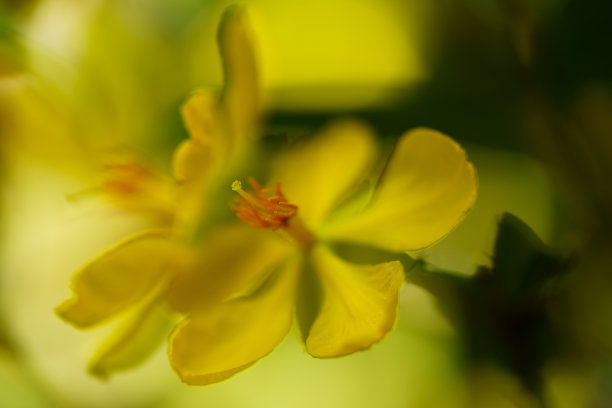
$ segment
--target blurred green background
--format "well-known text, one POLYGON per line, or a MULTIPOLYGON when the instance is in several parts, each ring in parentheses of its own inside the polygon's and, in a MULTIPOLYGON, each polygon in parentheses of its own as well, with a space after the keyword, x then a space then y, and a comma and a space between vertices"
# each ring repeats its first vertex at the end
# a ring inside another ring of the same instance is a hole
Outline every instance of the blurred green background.
MULTIPOLYGON (((430 126, 452 136, 464 146, 477 169, 480 183, 478 201, 464 223, 440 244, 417 255, 433 265, 467 280, 482 265, 490 267, 497 225, 503 211, 517 215, 558 255, 569 260, 567 274, 554 285, 562 287, 560 299, 544 299, 545 317, 556 333, 542 348, 556 351, 535 367, 542 380, 541 395, 531 395, 518 376, 491 361, 472 361, 463 333, 454 329, 441 313, 433 296, 411 283, 402 289, 399 318, 395 330, 371 350, 339 359, 317 361, 303 352, 293 332, 276 352, 242 374, 220 384, 199 388, 182 385, 169 367, 164 350, 137 369, 102 382, 86 375, 87 358, 112 327, 81 333, 57 319, 52 309, 69 294, 68 281, 74 270, 121 237, 142 227, 148 221, 94 200, 66 200, 68 196, 100 182, 100 169, 109 155, 132 151, 162 172, 168 172, 173 149, 186 137, 178 109, 194 88, 221 88, 222 76, 215 39, 218 20, 228 1, 184 0, 0 0, 0 174, 2 178, 0 301, 0 407, 415 407, 612 407, 612 233, 612 52, 611 3, 577 0, 343 0, 296 2, 273 0, 246 1, 256 37, 267 115, 263 142, 272 148, 290 138, 307 137, 334 117, 348 115, 368 120, 388 146, 405 131, 416 126, 430 126)), ((516 347, 529 336, 517 333, 516 347)))

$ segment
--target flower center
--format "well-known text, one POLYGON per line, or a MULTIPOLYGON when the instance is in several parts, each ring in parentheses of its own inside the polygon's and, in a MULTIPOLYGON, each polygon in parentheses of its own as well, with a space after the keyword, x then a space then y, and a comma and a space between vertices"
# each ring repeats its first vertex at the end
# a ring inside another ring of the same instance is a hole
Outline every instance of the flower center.
POLYGON ((297 206, 289 203, 283 195, 281 189, 281 185, 279 181, 275 188, 262 188, 255 179, 249 177, 249 182, 254 191, 248 192, 243 190, 241 182, 237 180, 232 183, 232 190, 236 191, 240 196, 234 198, 234 202, 229 203, 232 209, 243 222, 258 228, 270 229, 274 231, 280 228, 287 228, 289 220, 297 211, 297 206))
POLYGON ((310 248, 315 241, 315 237, 304 226, 296 215, 298 207, 288 202, 281 190, 281 183, 277 181, 276 188, 263 188, 254 178, 249 178, 249 183, 254 191, 248 192, 242 188, 242 184, 238 179, 232 183, 232 189, 239 194, 230 205, 232 209, 243 222, 258 228, 269 229, 273 231, 280 230, 292 240, 305 249, 310 248))

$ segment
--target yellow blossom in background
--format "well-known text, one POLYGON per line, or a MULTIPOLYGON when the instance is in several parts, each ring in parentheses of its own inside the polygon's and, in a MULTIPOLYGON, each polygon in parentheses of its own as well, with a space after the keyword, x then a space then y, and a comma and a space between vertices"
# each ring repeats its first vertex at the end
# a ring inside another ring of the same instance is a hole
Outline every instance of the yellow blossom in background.
POLYGON ((226 84, 220 99, 211 92, 196 92, 182 108, 183 120, 191 137, 176 150, 174 162, 174 176, 177 182, 173 202, 167 203, 163 183, 158 182, 134 162, 120 163, 111 168, 110 177, 102 187, 104 192, 125 207, 145 208, 148 200, 150 208, 164 208, 173 223, 161 229, 143 231, 119 243, 82 268, 72 279, 73 296, 55 310, 63 319, 79 328, 92 327, 129 310, 137 310, 98 351, 91 362, 90 372, 104 378, 114 371, 127 368, 139 363, 158 347, 165 337, 174 319, 164 302, 167 287, 185 260, 188 248, 197 237, 198 227, 206 220, 218 178, 228 169, 244 149, 257 121, 259 109, 257 76, 248 25, 243 8, 233 7, 226 11, 219 29, 220 49, 226 75, 226 84))
POLYGON ((375 188, 364 200, 359 193, 377 156, 376 143, 371 131, 359 122, 338 121, 317 136, 279 158, 275 171, 279 183, 273 188, 264 188, 251 179, 253 192, 246 192, 238 180, 231 187, 241 195, 232 206, 238 217, 253 227, 240 224, 220 229, 171 286, 170 304, 187 316, 170 337, 169 354, 172 364, 184 381, 190 384, 207 384, 221 381, 248 367, 272 351, 290 330, 295 305, 307 349, 312 356, 322 358, 337 357, 365 349, 381 339, 393 327, 403 275, 402 263, 395 261, 374 265, 353 264, 335 255, 329 244, 344 242, 367 245, 393 252, 413 251, 430 246, 455 228, 475 202, 477 181, 473 167, 458 144, 437 131, 421 128, 408 132, 401 137, 375 188))

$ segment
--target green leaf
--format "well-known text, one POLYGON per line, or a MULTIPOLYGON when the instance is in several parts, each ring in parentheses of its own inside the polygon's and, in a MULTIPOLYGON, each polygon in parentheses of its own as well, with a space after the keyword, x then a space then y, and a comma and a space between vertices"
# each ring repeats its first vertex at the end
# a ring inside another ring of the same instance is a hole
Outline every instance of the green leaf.
POLYGON ((498 225, 498 234, 495 242, 492 271, 505 293, 512 294, 520 296, 538 288, 548 279, 558 274, 561 269, 562 263, 561 259, 552 252, 541 240, 530 227, 517 217, 509 213, 504 213, 498 225))

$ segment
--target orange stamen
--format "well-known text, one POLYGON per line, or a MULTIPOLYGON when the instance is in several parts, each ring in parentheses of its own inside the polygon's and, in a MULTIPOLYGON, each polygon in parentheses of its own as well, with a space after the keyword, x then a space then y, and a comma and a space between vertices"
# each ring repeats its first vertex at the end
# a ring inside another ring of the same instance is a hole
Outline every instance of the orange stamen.
POLYGON ((151 177, 149 170, 143 165, 135 161, 124 161, 126 162, 110 163, 105 166, 108 177, 103 184, 103 189, 113 195, 120 196, 124 196, 135 195, 143 190, 145 184, 151 177))
POLYGON ((281 188, 281 184, 279 181, 275 188, 262 188, 260 184, 252 178, 248 178, 253 191, 247 192, 242 189, 242 183, 236 180, 232 185, 232 189, 237 192, 240 196, 234 198, 234 202, 229 203, 232 209, 242 221, 255 227, 276 230, 280 228, 287 228, 289 220, 296 212, 298 207, 288 202, 282 193, 281 188))

